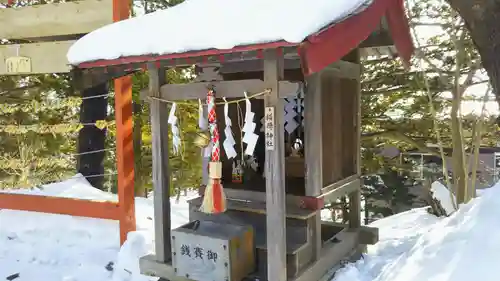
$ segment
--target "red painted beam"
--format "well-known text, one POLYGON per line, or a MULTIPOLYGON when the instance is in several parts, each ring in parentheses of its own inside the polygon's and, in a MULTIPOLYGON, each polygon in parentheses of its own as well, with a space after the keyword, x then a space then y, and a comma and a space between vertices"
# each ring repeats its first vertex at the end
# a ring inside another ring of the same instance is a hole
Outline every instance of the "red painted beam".
POLYGON ((6 193, 0 193, 0 209, 5 209, 38 212, 67 215, 103 219, 118 220, 121 215, 120 209, 118 204, 114 202, 106 202, 87 200, 67 198, 20 194, 6 193))
POLYGON ((305 75, 309 75, 318 71, 341 58, 368 38, 368 37, 379 24, 382 18, 386 16, 394 40, 397 48, 405 64, 409 64, 409 61, 413 53, 413 46, 408 25, 408 21, 405 14, 403 4, 403 0, 376 0, 363 11, 355 15, 351 16, 343 21, 335 24, 317 35, 310 36, 307 41, 302 44, 299 51, 302 61, 303 71, 305 75))
POLYGON ((324 206, 324 200, 322 197, 320 198, 308 196, 302 196, 301 199, 302 201, 301 208, 311 210, 322 210, 324 206))
POLYGON ((115 93, 115 109, 116 131, 116 149, 117 167, 118 189, 118 195, 121 208, 120 227, 120 237, 121 243, 124 243, 128 232, 136 230, 135 211, 134 176, 134 156, 132 130, 133 129, 132 114, 132 78, 129 76, 118 79, 114 81, 115 93))
POLYGON ((334 62, 339 60, 364 41, 373 31, 379 24, 387 9, 387 6, 393 4, 391 0, 376 0, 363 11, 331 26, 331 27, 318 34, 310 36, 300 49, 300 53, 302 60, 303 71, 306 76, 319 71, 334 62))
POLYGON ((220 60, 222 55, 240 52, 259 51, 259 50, 293 46, 297 46, 299 44, 290 43, 283 41, 243 46, 238 46, 232 49, 222 50, 218 49, 214 49, 190 52, 161 55, 154 55, 132 56, 109 60, 100 60, 89 62, 85 62, 78 65, 80 69, 102 67, 135 63, 142 63, 154 61, 176 59, 187 59, 195 57, 212 56, 219 56, 220 60))

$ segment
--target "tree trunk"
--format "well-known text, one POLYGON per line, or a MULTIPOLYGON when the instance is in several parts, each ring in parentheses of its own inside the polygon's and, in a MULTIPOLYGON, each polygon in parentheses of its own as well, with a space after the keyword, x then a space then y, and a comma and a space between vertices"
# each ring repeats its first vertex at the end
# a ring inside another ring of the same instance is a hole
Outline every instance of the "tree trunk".
POLYGON ((454 183, 453 183, 456 194, 457 202, 458 204, 466 202, 467 186, 467 177, 464 152, 464 146, 462 133, 461 126, 461 121, 459 115, 459 110, 461 102, 460 94, 455 93, 453 98, 451 112, 451 121, 452 141, 453 151, 452 160, 453 164, 452 164, 454 183))
POLYGON ((133 137, 134 149, 135 171, 135 176, 136 196, 141 197, 147 197, 146 187, 143 181, 142 174, 143 169, 142 168, 142 117, 141 119, 142 111, 142 104, 139 102, 134 102, 134 118, 133 137))
MULTIPOLYGON (((106 128, 102 130, 93 125, 86 125, 80 130, 78 138, 78 153, 84 155, 79 155, 77 163, 77 168, 78 172, 85 176, 92 186, 102 190, 104 189, 104 160, 105 152, 89 153, 91 152, 105 149, 106 128)), ((80 111, 80 122, 86 124, 92 124, 99 120, 105 120, 107 116, 107 108, 108 104, 107 97, 94 98, 84 99, 81 104, 80 111)), ((108 90, 107 84, 102 84, 85 90, 81 93, 83 98, 107 94, 108 90)))
POLYGON ((498 104, 500 105, 500 43, 500 0, 483 0, 479 1, 467 0, 447 0, 451 7, 458 12, 465 22, 473 41, 476 46, 481 57, 482 64, 488 74, 498 104))

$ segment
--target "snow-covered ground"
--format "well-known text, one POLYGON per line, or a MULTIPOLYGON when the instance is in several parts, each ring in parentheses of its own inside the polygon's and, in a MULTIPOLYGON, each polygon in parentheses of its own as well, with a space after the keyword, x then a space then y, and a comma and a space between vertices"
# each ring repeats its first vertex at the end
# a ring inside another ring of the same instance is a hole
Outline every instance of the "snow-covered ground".
MULTIPOLYGON (((495 238, 500 231, 500 185, 481 193, 481 198, 475 199, 448 218, 437 218, 430 215, 423 209, 416 209, 380 220, 372 224, 380 228, 380 243, 369 248, 369 252, 362 261, 347 266, 336 274, 333 281, 468 281, 472 280, 491 281, 498 280, 495 265, 500 264, 500 239, 495 238)), ((138 274, 138 257, 152 251, 153 237, 153 211, 151 199, 137 198, 136 204, 138 231, 130 234, 129 239, 120 251, 118 224, 112 221, 6 210, 0 210, 0 281, 10 276, 16 281, 144 281, 152 279, 138 274)), ((16 192, 91 199, 117 199, 113 195, 94 189, 81 177, 30 191, 26 190, 16 192)), ((191 194, 177 202, 172 198, 173 222, 174 227, 187 221, 188 208, 186 199, 196 194, 191 194)))
POLYGON ((499 280, 496 266, 500 265, 500 240, 497 235, 500 231, 500 183, 493 187, 480 192, 480 197, 463 206, 449 217, 445 218, 437 218, 428 214, 424 208, 408 211, 375 222, 371 225, 380 228, 380 241, 376 245, 369 247, 369 252, 364 259, 349 265, 338 273, 334 281, 469 281, 473 280, 490 281, 495 281, 499 280))
MULTIPOLYGON (((120 253, 118 221, 73 217, 69 216, 7 210, 0 210, 0 280, 4 280, 11 275, 20 274, 14 281, 126 281, 140 281, 149 279, 132 270, 134 261, 138 261, 137 256, 145 254, 153 249, 153 203, 152 199, 136 198, 136 216, 138 232, 130 234, 131 239, 120 253), (108 270, 112 261, 115 274, 113 279, 113 271, 108 270)), ((94 188, 81 176, 63 182, 47 185, 43 189, 25 190, 18 190, 14 192, 75 198, 103 200, 116 200, 116 196, 101 191, 94 188)), ((188 221, 188 205, 185 201, 196 194, 191 194, 178 201, 172 198, 173 227, 179 226, 188 221)))

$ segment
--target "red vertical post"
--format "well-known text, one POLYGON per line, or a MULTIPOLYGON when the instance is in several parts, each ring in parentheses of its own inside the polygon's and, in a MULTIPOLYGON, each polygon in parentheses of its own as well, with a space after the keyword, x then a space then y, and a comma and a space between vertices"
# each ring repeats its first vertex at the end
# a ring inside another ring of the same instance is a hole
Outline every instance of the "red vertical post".
MULTIPOLYGON (((132 133, 133 129, 132 102, 132 80, 130 76, 127 76, 114 80, 115 96, 115 109, 116 131, 116 152, 118 180, 118 193, 120 210, 121 214, 119 222, 120 228, 120 243, 123 244, 127 238, 127 233, 136 229, 135 212, 134 173, 134 161, 133 138, 132 133)), ((113 21, 121 21, 129 18, 130 12, 129 0, 113 0, 113 21)))

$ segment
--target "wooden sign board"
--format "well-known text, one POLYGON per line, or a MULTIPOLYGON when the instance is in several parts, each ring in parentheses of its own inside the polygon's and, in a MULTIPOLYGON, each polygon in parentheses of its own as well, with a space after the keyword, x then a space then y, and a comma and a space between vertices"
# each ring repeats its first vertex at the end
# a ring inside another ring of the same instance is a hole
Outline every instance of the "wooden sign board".
POLYGON ((32 72, 31 63, 31 59, 28 57, 15 56, 13 57, 7 57, 5 61, 6 73, 14 74, 23 74, 30 73, 32 72))
POLYGON ((0 38, 9 39, 37 38, 42 37, 81 34, 86 34, 98 28, 113 22, 112 11, 112 0, 85 0, 79 1, 60 3, 54 3, 23 7, 21 8, 10 8, 0 9, 0 26, 9 28, 0 28, 0 38))
POLYGON ((265 144, 266 150, 271 150, 271 151, 275 149, 275 136, 276 132, 275 127, 275 112, 274 107, 266 107, 265 110, 264 120, 265 134, 265 144))
POLYGON ((69 63, 66 58, 66 54, 69 48, 75 41, 60 41, 56 42, 50 42, 26 44, 14 45, 0 45, 0 75, 40 74, 57 73, 64 73, 69 72, 70 68, 69 63))

